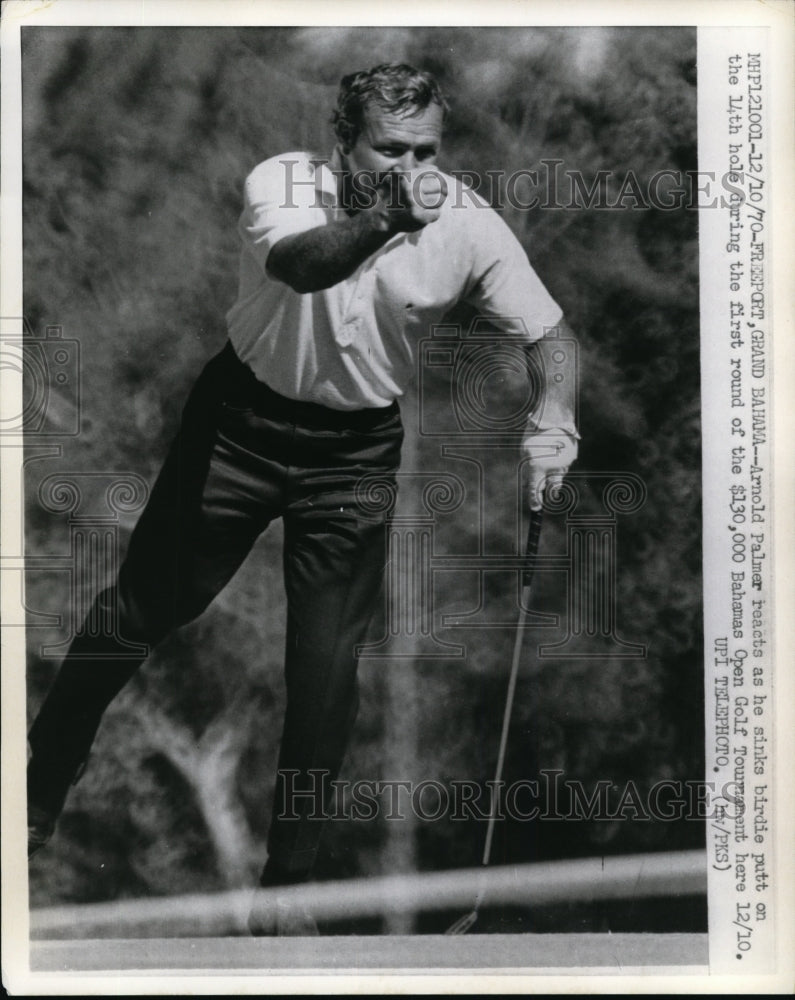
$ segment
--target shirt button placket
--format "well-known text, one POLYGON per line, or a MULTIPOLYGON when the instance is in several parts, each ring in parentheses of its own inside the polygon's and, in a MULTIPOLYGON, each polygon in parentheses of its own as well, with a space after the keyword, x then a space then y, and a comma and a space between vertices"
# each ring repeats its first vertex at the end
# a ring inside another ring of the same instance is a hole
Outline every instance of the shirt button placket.
POLYGON ((343 347, 348 347, 352 345, 356 337, 360 333, 362 325, 362 305, 365 299, 365 290, 364 286, 369 276, 363 271, 359 276, 353 296, 345 318, 338 343, 343 347))

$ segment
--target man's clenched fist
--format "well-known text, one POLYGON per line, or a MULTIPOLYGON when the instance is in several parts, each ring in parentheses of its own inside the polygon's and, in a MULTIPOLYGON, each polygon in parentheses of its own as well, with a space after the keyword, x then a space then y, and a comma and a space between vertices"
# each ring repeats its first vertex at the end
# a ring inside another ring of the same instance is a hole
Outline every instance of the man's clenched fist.
POLYGON ((378 187, 379 196, 377 209, 383 212, 386 209, 389 227, 394 232, 409 232, 416 231, 439 219, 441 207, 447 195, 447 187, 444 177, 433 169, 426 169, 410 172, 392 172, 382 179, 378 187))

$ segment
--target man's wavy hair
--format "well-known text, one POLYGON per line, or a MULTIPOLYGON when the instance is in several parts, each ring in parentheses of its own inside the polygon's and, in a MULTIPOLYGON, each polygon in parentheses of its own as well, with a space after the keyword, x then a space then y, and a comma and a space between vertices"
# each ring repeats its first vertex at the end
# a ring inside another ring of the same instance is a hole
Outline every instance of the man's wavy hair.
POLYGON ((355 145, 364 123, 364 113, 368 104, 374 103, 388 112, 417 114, 433 103, 440 106, 444 116, 450 109, 436 80, 430 73, 419 70, 405 63, 397 64, 380 64, 368 70, 361 71, 342 77, 336 107, 332 116, 332 122, 337 137, 346 149, 355 145))

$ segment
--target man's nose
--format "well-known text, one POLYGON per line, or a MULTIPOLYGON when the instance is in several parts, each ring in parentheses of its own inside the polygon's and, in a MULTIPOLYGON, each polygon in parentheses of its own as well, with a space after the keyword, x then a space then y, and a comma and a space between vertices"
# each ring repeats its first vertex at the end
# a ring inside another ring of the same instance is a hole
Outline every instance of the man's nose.
POLYGON ((411 172, 417 168, 418 162, 413 151, 406 151, 397 162, 398 169, 402 172, 411 172))

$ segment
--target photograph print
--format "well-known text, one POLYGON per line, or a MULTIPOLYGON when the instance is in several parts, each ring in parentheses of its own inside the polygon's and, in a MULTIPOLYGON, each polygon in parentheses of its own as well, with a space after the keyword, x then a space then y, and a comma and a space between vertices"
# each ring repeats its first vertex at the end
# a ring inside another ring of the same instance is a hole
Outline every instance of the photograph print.
POLYGON ((24 373, 24 517, 26 572, 29 898, 33 961, 99 969, 114 940, 207 938, 216 964, 245 953, 245 967, 278 967, 278 937, 306 938, 306 960, 320 968, 366 936, 378 967, 407 965, 390 947, 410 936, 413 964, 499 965, 527 968, 584 964, 572 942, 588 940, 589 965, 613 964, 608 936, 632 965, 705 965, 707 941, 702 564, 696 28, 680 27, 36 27, 21 28, 24 316, 15 349, 24 373))

